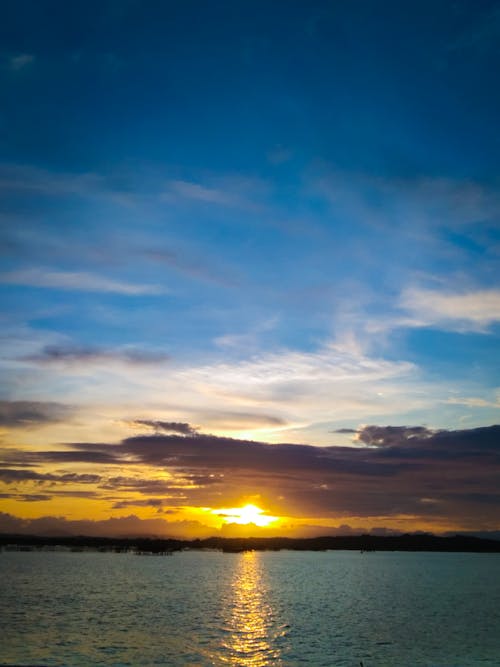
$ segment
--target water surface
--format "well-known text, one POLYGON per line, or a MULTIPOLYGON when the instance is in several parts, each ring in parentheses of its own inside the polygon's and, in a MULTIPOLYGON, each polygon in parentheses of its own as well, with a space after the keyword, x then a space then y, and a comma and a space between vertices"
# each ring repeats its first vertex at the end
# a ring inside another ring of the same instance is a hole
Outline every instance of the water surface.
POLYGON ((238 554, 193 551, 176 553, 173 557, 139 557, 132 554, 45 552, 0 552, 0 664, 89 666, 208 665, 323 665, 327 667, 381 667, 497 667, 500 663, 500 554, 314 552, 246 552, 238 554))

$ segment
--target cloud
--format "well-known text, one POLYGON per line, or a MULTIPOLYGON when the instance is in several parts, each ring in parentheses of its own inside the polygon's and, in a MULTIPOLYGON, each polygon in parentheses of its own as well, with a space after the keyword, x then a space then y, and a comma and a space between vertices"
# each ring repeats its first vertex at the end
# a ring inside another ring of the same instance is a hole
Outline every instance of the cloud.
POLYGON ((61 474, 49 473, 42 473, 27 469, 20 469, 0 468, 0 480, 6 483, 39 482, 43 482, 69 484, 98 484, 102 479, 101 475, 89 473, 77 474, 79 473, 65 473, 61 474))
MULTIPOLYGON (((225 408, 224 412, 245 413, 249 415, 269 415, 286 423, 289 430, 321 422, 325 423, 383 414, 394 414, 403 403, 405 410, 418 408, 435 397, 436 387, 427 387, 419 377, 418 370, 412 363, 370 357, 357 350, 348 349, 340 345, 330 344, 313 351, 280 350, 276 352, 256 354, 249 359, 224 361, 176 370, 167 378, 162 379, 162 392, 168 382, 175 394, 177 407, 183 405, 200 421, 204 415, 215 414, 222 404, 225 408)), ((268 431, 282 438, 283 425, 271 423, 267 423, 268 431)), ((257 427, 263 430, 266 425, 262 419, 257 427)), ((247 418, 247 425, 252 427, 252 418, 247 418)), ((296 438, 303 437, 300 433, 293 433, 296 438)), ((216 418, 211 424, 218 428, 216 418)), ((227 423, 223 415, 221 423, 227 423)))
POLYGON ((0 400, 0 427, 17 428, 34 427, 50 423, 58 422, 66 420, 73 410, 70 406, 55 402, 15 401, 0 400))
POLYGON ((0 453, 0 464, 11 466, 31 466, 45 462, 60 463, 75 463, 106 464, 121 464, 124 462, 111 451, 99 451, 90 449, 87 451, 55 450, 46 450, 40 451, 10 448, 4 448, 0 453))
POLYGON ((8 493, 0 493, 0 498, 6 498, 14 500, 21 502, 33 502, 35 503, 52 500, 52 496, 44 494, 30 494, 8 493))
POLYGON ((184 422, 172 422, 157 420, 152 420, 141 419, 137 420, 134 420, 133 424, 149 427, 158 432, 176 433, 186 435, 192 435, 196 433, 197 429, 184 422))
POLYGON ((200 415, 200 419, 206 427, 214 426, 220 430, 229 430, 242 429, 244 430, 273 428, 278 427, 283 427, 287 425, 287 421, 280 417, 263 413, 251 412, 225 411, 211 410, 200 415))
POLYGON ((35 57, 33 54, 24 53, 13 56, 11 56, 9 60, 9 66, 12 71, 18 71, 23 69, 34 63, 35 57))
POLYGON ((134 492, 146 495, 155 495, 162 494, 164 498, 168 497, 170 501, 173 499, 185 498, 183 491, 220 483, 223 478, 219 475, 214 475, 202 473, 184 473, 172 473, 168 479, 162 478, 160 479, 143 475, 137 477, 119 476, 111 476, 102 481, 98 488, 106 490, 134 492))
POLYGON ((125 348, 118 350, 112 350, 90 346, 81 346, 70 344, 53 344, 44 346, 39 352, 21 357, 20 360, 44 364, 73 363, 90 363, 104 361, 119 361, 132 364, 145 365, 162 363, 168 360, 169 356, 163 353, 156 352, 131 348, 125 348))
MULTIPOLYGON (((205 209, 209 207, 216 207, 222 212, 226 209, 230 214, 234 210, 253 213, 269 210, 269 183, 262 179, 229 173, 222 174, 204 174, 203 182, 191 180, 177 179, 171 179, 166 182, 160 198, 164 201, 172 203, 205 209)), ((254 219, 251 224, 255 224, 254 219)))
POLYGON ((423 454, 427 462, 441 461, 455 458, 458 464, 461 457, 480 454, 500 459, 500 453, 495 446, 500 433, 500 426, 495 426, 453 431, 433 431, 423 426, 379 426, 369 425, 358 430, 358 439, 365 447, 330 446, 326 447, 291 444, 272 444, 250 440, 235 439, 200 433, 193 430, 185 434, 134 436, 123 440, 118 444, 96 443, 71 443, 68 450, 32 452, 28 458, 31 463, 38 461, 83 460, 101 462, 102 458, 117 463, 133 460, 136 465, 167 467, 188 472, 207 470, 259 471, 278 474, 302 470, 381 476, 397 474, 402 468, 421 465, 423 454))
POLYGON ((113 186, 113 178, 109 179, 100 174, 89 172, 56 172, 27 165, 0 163, 0 191, 8 195, 16 193, 27 195, 37 195, 47 197, 79 197, 103 200, 123 206, 129 207, 135 200, 130 191, 126 189, 118 189, 113 186))
MULTIPOLYGON (((308 445, 271 444, 196 434, 191 436, 163 435, 128 438, 118 445, 103 447, 98 451, 114 450, 119 458, 132 457, 136 463, 188 474, 219 475, 216 485, 182 490, 187 497, 181 502, 217 506, 220 496, 237 498, 258 488, 270 498, 267 505, 274 514, 290 512, 307 516, 389 516, 410 515, 450 521, 493 521, 498 507, 497 475, 500 470, 500 452, 498 448, 500 426, 495 426, 457 431, 432 431, 424 427, 384 427, 368 426, 359 430, 359 439, 366 447, 315 447, 308 445), (276 499, 280 496, 286 498, 285 507, 276 499), (448 482, 443 486, 443 468, 448 482), (433 498, 433 503, 424 502, 424 498, 433 498), (487 512, 485 497, 490 499, 487 512)), ((76 445, 84 450, 87 445, 76 445)))
POLYGON ((175 196, 196 201, 203 202, 207 204, 216 204, 224 206, 236 206, 239 202, 238 197, 231 193, 227 192, 188 181, 181 181, 173 180, 168 182, 167 190, 164 195, 164 198, 175 196))
POLYGON ((132 354, 130 346, 113 349, 88 347, 44 336, 38 344, 29 331, 32 340, 11 334, 8 359, 31 361, 31 368, 18 363, 9 371, 13 384, 19 374, 30 372, 29 381, 34 396, 47 395, 48 386, 56 398, 63 394, 65 399, 89 406, 98 404, 101 411, 123 422, 123 413, 155 421, 158 412, 165 422, 195 423, 216 432, 248 438, 251 430, 258 431, 258 438, 303 442, 305 429, 314 424, 323 424, 314 433, 315 443, 324 444, 330 442, 329 427, 355 420, 380 420, 380 416, 429 406, 449 396, 449 390, 424 381, 415 365, 408 362, 372 357, 341 345, 325 345, 313 351, 280 350, 260 353, 241 359, 224 356, 211 363, 199 364, 189 359, 171 359, 167 374, 156 351, 132 354), (62 392, 61 383, 65 375, 70 376, 62 392), (114 364, 113 373, 109 372, 108 360, 114 364), (77 371, 83 379, 73 379, 77 371), (140 413, 137 405, 138 395, 141 401, 140 413))
POLYGON ((446 403, 450 404, 463 405, 468 407, 477 408, 500 408, 500 391, 497 391, 496 399, 492 400, 487 400, 483 398, 479 397, 454 397, 447 399, 446 403))
POLYGON ((112 509, 122 509, 133 506, 144 507, 149 507, 160 508, 167 504, 167 498, 149 498, 147 499, 122 500, 116 502, 112 505, 112 509))
MULTIPOLYGON (((280 417, 269 415, 249 412, 223 411, 213 410, 202 413, 198 415, 205 428, 214 426, 219 430, 239 430, 244 429, 246 430, 270 427, 283 427, 288 423, 280 417)), ((129 423, 133 425, 149 427, 158 433, 177 433, 185 435, 194 435, 200 430, 192 426, 186 422, 174 422, 150 419, 136 419, 129 423)))
POLYGON ((267 158, 269 162, 273 165, 280 165, 288 162, 292 159, 293 155, 293 151, 292 150, 281 145, 277 145, 270 150, 267 154, 267 158))
POLYGON ((182 256, 177 252, 163 248, 145 250, 141 254, 145 257, 164 266, 171 268, 184 274, 191 278, 208 282, 224 287, 234 287, 240 282, 240 278, 231 271, 224 270, 219 266, 208 266, 203 260, 188 259, 182 256))
POLYGON ((167 188, 162 197, 167 200, 176 199, 182 199, 221 206, 239 207, 248 203, 236 193, 213 187, 209 187, 193 182, 181 180, 172 180, 167 183, 167 188))
MULTIPOLYGON (((423 426, 410 427, 406 426, 366 426, 357 431, 359 441, 367 445, 377 447, 385 447, 396 446, 417 438, 421 440, 429 438, 433 436, 435 432, 423 426)), ((340 432, 350 432, 345 429, 340 432)))
MULTIPOLYGON (((500 211, 500 197, 497 189, 481 182, 465 179, 413 177, 381 177, 366 173, 341 172, 324 168, 311 179, 310 186, 312 192, 318 194, 330 204, 333 212, 345 214, 359 222, 387 231, 410 233, 415 240, 425 238, 421 233, 438 229, 463 229, 470 225, 477 225, 478 221, 495 221, 500 211)), ((384 236, 384 242, 391 240, 384 236)))
MULTIPOLYGON (((276 444, 204 434, 182 425, 183 433, 160 434, 129 437, 118 443, 68 443, 65 450, 26 451, 22 450, 4 450, 1 455, 14 470, 5 467, 0 475, 4 482, 14 484, 24 481, 51 483, 49 478, 38 479, 37 472, 45 477, 51 464, 79 464, 94 465, 102 478, 96 483, 101 499, 116 503, 135 501, 129 494, 143 494, 139 506, 152 506, 145 501, 162 498, 167 502, 161 508, 238 506, 243 498, 254 498, 257 490, 263 506, 272 515, 298 517, 366 517, 380 525, 399 526, 410 520, 413 525, 432 524, 447 529, 454 524, 463 529, 493 529, 500 509, 498 478, 500 471, 500 425, 458 430, 433 430, 423 426, 387 426, 367 425, 357 429, 357 446, 276 444), (103 475, 102 465, 113 464, 120 472, 132 467, 135 475, 103 475), (19 467, 23 465, 32 466, 26 472, 19 467), (38 465, 43 466, 43 472, 33 468, 38 465)), ((114 506, 122 509, 128 505, 114 506)))
POLYGON ((411 288, 404 291, 401 297, 401 306, 412 314, 415 326, 434 326, 454 331, 465 332, 473 331, 480 332, 486 332, 489 326, 500 321, 500 289, 487 289, 458 293, 444 292, 436 290, 417 288, 411 288))
POLYGON ((135 464, 143 464, 149 466, 167 467, 191 473, 200 470, 224 470, 273 473, 302 470, 309 470, 313 471, 329 469, 339 472, 354 470, 360 474, 386 474, 391 471, 383 461, 379 467, 376 461, 369 463, 361 456, 358 463, 353 448, 331 447, 316 447, 309 445, 280 444, 274 445, 262 442, 235 439, 195 433, 189 436, 165 435, 137 436, 125 439, 119 445, 113 445, 94 443, 76 443, 72 445, 73 451, 61 452, 46 452, 40 455, 44 460, 49 461, 53 456, 57 461, 62 453, 68 456, 68 462, 74 454, 76 462, 83 453, 100 458, 103 454, 114 459, 115 464, 133 457, 135 464))
POLYGON ((41 288, 48 288, 64 290, 72 290, 95 292, 113 293, 131 296, 156 295, 163 294, 168 291, 160 285, 137 284, 122 281, 118 281, 86 272, 54 271, 36 268, 13 271, 0 274, 0 283, 41 288))

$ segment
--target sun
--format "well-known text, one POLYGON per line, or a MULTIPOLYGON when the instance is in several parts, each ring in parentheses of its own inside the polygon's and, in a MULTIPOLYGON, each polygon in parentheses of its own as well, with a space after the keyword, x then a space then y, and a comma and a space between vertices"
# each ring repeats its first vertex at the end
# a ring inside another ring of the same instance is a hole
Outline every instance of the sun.
POLYGON ((225 523, 233 523, 243 525, 253 524, 260 527, 266 527, 278 519, 278 517, 267 515, 264 510, 252 504, 248 504, 242 507, 212 510, 212 512, 222 518, 225 523))

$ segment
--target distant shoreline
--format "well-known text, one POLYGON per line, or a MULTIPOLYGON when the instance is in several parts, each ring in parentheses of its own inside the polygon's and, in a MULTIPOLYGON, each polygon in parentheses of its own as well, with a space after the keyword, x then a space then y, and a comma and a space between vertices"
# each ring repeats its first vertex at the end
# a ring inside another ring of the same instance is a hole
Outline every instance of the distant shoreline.
POLYGON ((189 550, 216 550, 224 552, 235 553, 252 550, 265 551, 277 551, 284 550, 307 551, 349 550, 362 552, 385 551, 435 552, 500 553, 500 541, 470 536, 459 535, 442 537, 431 534, 406 534, 395 536, 360 535, 356 536, 329 536, 310 538, 261 537, 239 538, 214 537, 202 539, 186 540, 151 537, 129 537, 125 538, 81 536, 48 536, 0 533, 0 550, 17 551, 28 551, 37 550, 98 551, 133 552, 143 554, 170 554, 176 551, 189 550))

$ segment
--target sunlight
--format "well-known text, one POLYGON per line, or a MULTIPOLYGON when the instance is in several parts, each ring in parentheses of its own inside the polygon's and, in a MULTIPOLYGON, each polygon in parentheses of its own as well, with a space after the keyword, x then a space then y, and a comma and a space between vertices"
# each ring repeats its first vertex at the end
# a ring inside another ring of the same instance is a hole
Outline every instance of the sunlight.
POLYGON ((264 510, 252 504, 248 504, 242 507, 212 510, 212 513, 222 518, 225 523, 234 523, 242 525, 253 524, 260 527, 265 527, 278 520, 278 517, 268 515, 264 514, 264 510))
POLYGON ((221 663, 252 667, 261 667, 272 664, 280 664, 280 655, 279 642, 284 633, 284 628, 277 625, 274 611, 272 607, 261 561, 261 554, 252 550, 235 556, 233 578, 231 583, 232 593, 231 604, 227 605, 227 616, 226 621, 227 637, 223 644, 223 650, 216 657, 221 663))

